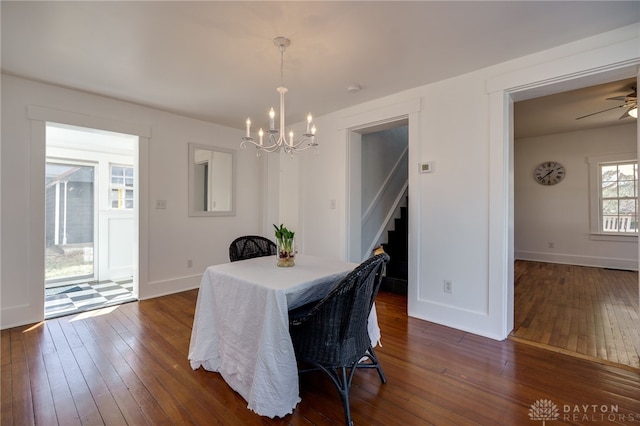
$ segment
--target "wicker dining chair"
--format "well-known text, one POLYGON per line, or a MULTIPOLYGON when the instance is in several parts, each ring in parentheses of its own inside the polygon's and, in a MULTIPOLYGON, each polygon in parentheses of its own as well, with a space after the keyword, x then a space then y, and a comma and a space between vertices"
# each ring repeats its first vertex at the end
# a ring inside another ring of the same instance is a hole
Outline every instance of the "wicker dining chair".
POLYGON ((327 374, 338 390, 344 407, 346 424, 351 426, 351 418, 349 398, 349 392, 355 371, 359 368, 376 368, 382 382, 386 384, 386 379, 372 346, 368 331, 368 318, 381 283, 385 267, 390 257, 384 252, 367 259, 352 271, 333 288, 328 295, 311 307, 305 306, 289 311, 289 328, 299 367, 309 364, 310 368, 299 368, 300 373, 320 370, 327 374))
POLYGON ((260 236, 248 235, 236 238, 229 246, 229 258, 231 262, 248 259, 265 256, 277 255, 277 247, 275 243, 267 238, 260 236))

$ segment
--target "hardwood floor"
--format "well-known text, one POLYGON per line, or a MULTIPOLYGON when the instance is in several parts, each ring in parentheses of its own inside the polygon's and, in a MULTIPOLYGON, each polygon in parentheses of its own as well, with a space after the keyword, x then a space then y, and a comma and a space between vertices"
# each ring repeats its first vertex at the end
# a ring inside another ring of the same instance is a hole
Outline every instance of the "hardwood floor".
POLYGON ((514 300, 515 312, 513 337, 583 356, 640 369, 640 330, 638 272, 516 260, 514 271, 515 293, 514 300))
MULTIPOLYGON (((343 413, 338 393, 324 375, 313 373, 303 376, 301 383, 302 401, 291 415, 281 419, 263 418, 249 411, 244 400, 227 386, 218 373, 190 369, 187 354, 197 293, 195 290, 78 315, 57 318, 38 324, 1 331, 1 425, 99 425, 103 424, 122 425, 338 425, 343 424, 343 413)), ((558 419, 552 424, 587 424, 593 419, 606 420, 599 423, 634 424, 640 420, 640 372, 577 358, 511 340, 496 341, 407 317, 405 297, 382 292, 376 300, 383 346, 376 350, 389 382, 383 386, 374 370, 357 371, 351 393, 354 425, 543 425, 537 406, 545 399, 558 408, 558 419), (530 414, 540 419, 532 422, 530 414)))

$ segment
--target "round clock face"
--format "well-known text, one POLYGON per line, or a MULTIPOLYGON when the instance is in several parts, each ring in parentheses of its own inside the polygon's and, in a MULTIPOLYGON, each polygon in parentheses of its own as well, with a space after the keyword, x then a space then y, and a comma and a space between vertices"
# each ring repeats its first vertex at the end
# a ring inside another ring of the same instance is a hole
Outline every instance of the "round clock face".
POLYGON ((546 185, 553 185, 559 183, 565 176, 565 169, 562 165, 557 162, 549 161, 541 163, 537 166, 534 172, 534 178, 539 184, 546 185))

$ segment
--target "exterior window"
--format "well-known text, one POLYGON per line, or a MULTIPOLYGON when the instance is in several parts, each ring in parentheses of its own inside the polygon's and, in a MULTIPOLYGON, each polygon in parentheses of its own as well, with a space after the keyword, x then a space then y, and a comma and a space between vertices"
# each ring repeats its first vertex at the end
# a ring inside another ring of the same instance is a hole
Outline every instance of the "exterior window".
POLYGON ((110 175, 111 209, 133 209, 134 205, 134 195, 133 190, 134 184, 133 167, 125 166, 112 165, 110 169, 110 175))
POLYGON ((599 164, 600 198, 600 232, 606 233, 629 234, 638 234, 638 166, 636 161, 626 161, 613 163, 603 163, 599 164))

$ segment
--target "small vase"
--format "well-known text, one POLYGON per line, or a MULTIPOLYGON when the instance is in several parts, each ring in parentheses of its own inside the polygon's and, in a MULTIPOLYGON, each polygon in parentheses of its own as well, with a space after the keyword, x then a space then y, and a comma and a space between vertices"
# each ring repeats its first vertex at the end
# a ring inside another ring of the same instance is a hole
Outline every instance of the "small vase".
POLYGON ((286 238, 277 240, 278 251, 277 258, 278 256, 277 266, 282 267, 291 267, 295 265, 294 261, 295 255, 295 242, 293 238, 288 239, 286 238))

